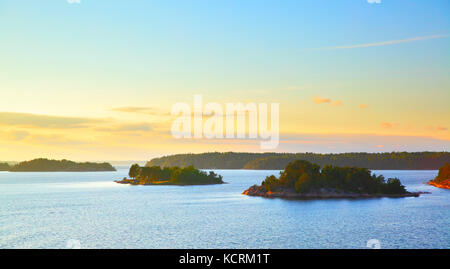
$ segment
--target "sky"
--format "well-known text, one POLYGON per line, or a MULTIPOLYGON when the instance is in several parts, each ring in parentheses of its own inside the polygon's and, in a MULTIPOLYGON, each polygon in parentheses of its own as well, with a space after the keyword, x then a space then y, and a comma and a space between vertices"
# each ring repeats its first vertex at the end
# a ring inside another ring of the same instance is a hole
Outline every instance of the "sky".
POLYGON ((163 155, 188 152, 231 151, 261 152, 260 142, 249 139, 176 139, 169 133, 174 119, 170 114, 173 104, 180 102, 193 104, 194 95, 202 94, 204 102, 279 103, 280 144, 273 152, 334 152, 449 151, 450 145, 450 2, 446 0, 380 0, 326 0, 309 1, 287 0, 156 0, 152 1, 60 0, 0 0, 0 161, 25 160, 39 157, 80 160, 144 160, 163 155))

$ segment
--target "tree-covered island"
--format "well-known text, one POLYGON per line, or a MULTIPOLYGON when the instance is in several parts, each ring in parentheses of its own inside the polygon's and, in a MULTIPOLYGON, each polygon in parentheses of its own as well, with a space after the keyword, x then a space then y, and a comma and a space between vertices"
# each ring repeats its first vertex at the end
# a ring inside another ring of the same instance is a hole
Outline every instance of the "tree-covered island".
POLYGON ((438 176, 434 179, 428 182, 431 185, 439 188, 450 189, 450 163, 447 162, 444 166, 439 169, 439 171, 438 176))
POLYGON ((324 166, 321 170, 320 166, 303 160, 297 160, 287 165, 278 178, 273 175, 267 177, 260 186, 255 185, 246 190, 243 194, 251 196, 260 196, 270 198, 301 199, 326 199, 349 198, 401 197, 417 197, 422 193, 409 193, 397 178, 390 178, 386 180, 383 176, 377 176, 365 168, 328 166, 324 166))
POLYGON ((52 160, 41 158, 28 161, 21 162, 9 168, 9 172, 86 172, 109 171, 117 171, 111 164, 107 163, 103 163, 83 162, 79 163, 63 159, 64 160, 52 160))
POLYGON ((150 167, 146 166, 142 167, 137 164, 133 164, 129 170, 129 179, 125 178, 122 180, 116 182, 121 184, 142 185, 200 185, 223 184, 222 176, 218 175, 211 171, 209 173, 196 169, 192 166, 182 168, 176 167, 166 167, 162 168, 158 166, 152 166, 150 167))

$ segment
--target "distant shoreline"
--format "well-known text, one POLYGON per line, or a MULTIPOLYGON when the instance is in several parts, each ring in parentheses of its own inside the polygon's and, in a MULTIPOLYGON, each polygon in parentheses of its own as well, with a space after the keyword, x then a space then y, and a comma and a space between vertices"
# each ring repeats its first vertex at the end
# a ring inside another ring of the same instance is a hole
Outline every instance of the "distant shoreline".
POLYGON ((365 153, 363 152, 327 154, 313 153, 276 153, 272 152, 262 153, 228 152, 211 152, 196 154, 178 154, 165 156, 151 159, 145 166, 174 167, 172 166, 184 167, 192 165, 197 169, 236 169, 259 170, 282 170, 287 164, 296 160, 305 160, 322 166, 329 165, 345 167, 355 167, 366 168, 372 170, 437 170, 447 162, 450 162, 450 152, 405 152, 365 153))
POLYGON ((43 170, 45 171, 0 171, 1 172, 19 173, 59 173, 64 172, 71 173, 78 173, 95 172, 117 172, 117 170, 94 170, 76 171, 66 171, 62 170, 56 171, 47 171, 43 170))
POLYGON ((111 164, 107 163, 103 163, 81 162, 79 163, 63 159, 64 160, 53 160, 41 158, 28 161, 21 162, 13 166, 10 166, 7 171, 12 172, 99 172, 118 171, 111 164))

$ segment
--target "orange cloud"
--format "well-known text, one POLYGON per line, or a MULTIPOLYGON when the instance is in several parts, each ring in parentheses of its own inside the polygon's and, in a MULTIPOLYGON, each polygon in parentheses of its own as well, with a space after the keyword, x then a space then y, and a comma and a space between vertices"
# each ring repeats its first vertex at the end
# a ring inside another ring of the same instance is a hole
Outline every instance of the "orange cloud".
POLYGON ((381 122, 381 127, 384 128, 392 128, 392 124, 387 122, 383 122, 382 124, 381 122))
POLYGON ((448 128, 441 126, 433 127, 435 126, 427 126, 427 129, 431 131, 444 131, 448 130, 448 128))
POLYGON ((314 99, 314 103, 316 104, 329 103, 332 101, 328 98, 315 97, 314 99))
POLYGON ((358 106, 362 109, 363 109, 370 107, 366 104, 361 104, 358 106))
POLYGON ((331 105, 336 106, 341 106, 342 105, 342 101, 340 100, 338 100, 332 103, 334 104, 331 105))

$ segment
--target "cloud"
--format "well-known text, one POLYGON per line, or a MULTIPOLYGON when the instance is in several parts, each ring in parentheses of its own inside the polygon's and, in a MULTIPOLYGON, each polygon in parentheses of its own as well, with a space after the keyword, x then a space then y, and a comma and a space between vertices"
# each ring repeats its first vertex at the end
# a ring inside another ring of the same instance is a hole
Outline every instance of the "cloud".
MULTIPOLYGON (((450 149, 450 140, 445 140, 431 137, 419 136, 391 135, 363 134, 331 134, 310 133, 306 134, 298 133, 282 133, 280 136, 280 145, 274 152, 306 152, 329 153, 356 152, 371 152, 414 151, 440 151, 450 149)), ((192 147, 186 145, 195 145, 195 151, 201 152, 216 151, 243 151, 260 152, 259 143, 258 139, 180 139, 169 139, 170 143, 174 145, 178 152, 188 151, 192 152, 192 147)))
POLYGON ((93 124, 98 123, 102 123, 106 121, 102 119, 98 119, 75 117, 53 116, 26 113, 6 112, 0 112, 0 125, 17 126, 37 127, 48 128, 81 128, 88 127, 93 124))
POLYGON ((332 105, 335 106, 341 106, 342 105, 342 101, 340 100, 336 100, 338 101, 334 101, 332 105))
POLYGON ((447 34, 443 34, 445 35, 436 35, 420 37, 415 37, 406 39, 396 40, 383 41, 381 42, 369 43, 357 44, 353 45, 339 46, 324 48, 325 49, 332 49, 330 50, 337 49, 346 49, 361 48, 374 47, 391 45, 419 41, 427 40, 432 39, 444 38, 450 36, 447 34))
POLYGON ((382 124, 381 122, 381 127, 384 128, 388 128, 386 129, 392 128, 392 124, 387 122, 383 122, 382 124))
MULTIPOLYGON (((389 128, 394 128, 394 127, 396 128, 400 127, 400 124, 398 123, 382 122, 381 125, 382 128, 391 129, 389 128)), ((407 126, 402 126, 407 129, 409 129, 413 127, 410 125, 405 125, 407 126)))
POLYGON ((368 0, 366 1, 370 4, 372 4, 376 3, 377 4, 381 4, 381 0, 368 0))
POLYGON ((433 131, 446 131, 449 129, 443 126, 435 126, 437 127, 432 126, 428 126, 427 129, 433 131))
POLYGON ((111 109, 111 111, 119 112, 132 113, 146 114, 153 115, 157 114, 159 113, 155 112, 154 108, 148 107, 139 107, 128 106, 124 107, 119 107, 111 109))
POLYGON ((153 130, 152 125, 147 123, 134 123, 132 124, 120 124, 110 127, 97 128, 95 129, 96 131, 113 132, 128 132, 145 131, 149 131, 153 130))
POLYGON ((316 104, 329 103, 332 101, 328 98, 315 97, 314 99, 314 103, 316 104))
POLYGON ((330 104, 335 107, 343 105, 342 104, 342 100, 338 100, 331 102, 333 101, 329 98, 315 97, 313 100, 315 104, 330 104))
POLYGON ((362 109, 363 109, 370 107, 366 104, 361 104, 358 106, 362 109))
POLYGON ((63 135, 56 134, 54 135, 33 135, 29 137, 30 142, 34 144, 40 144, 57 146, 60 145, 80 145, 89 144, 92 142, 87 141, 71 139, 66 137, 63 135))
POLYGON ((0 138, 3 140, 16 141, 20 141, 24 139, 29 136, 29 133, 26 131, 18 130, 15 130, 11 131, 4 131, 0 132, 0 138))

